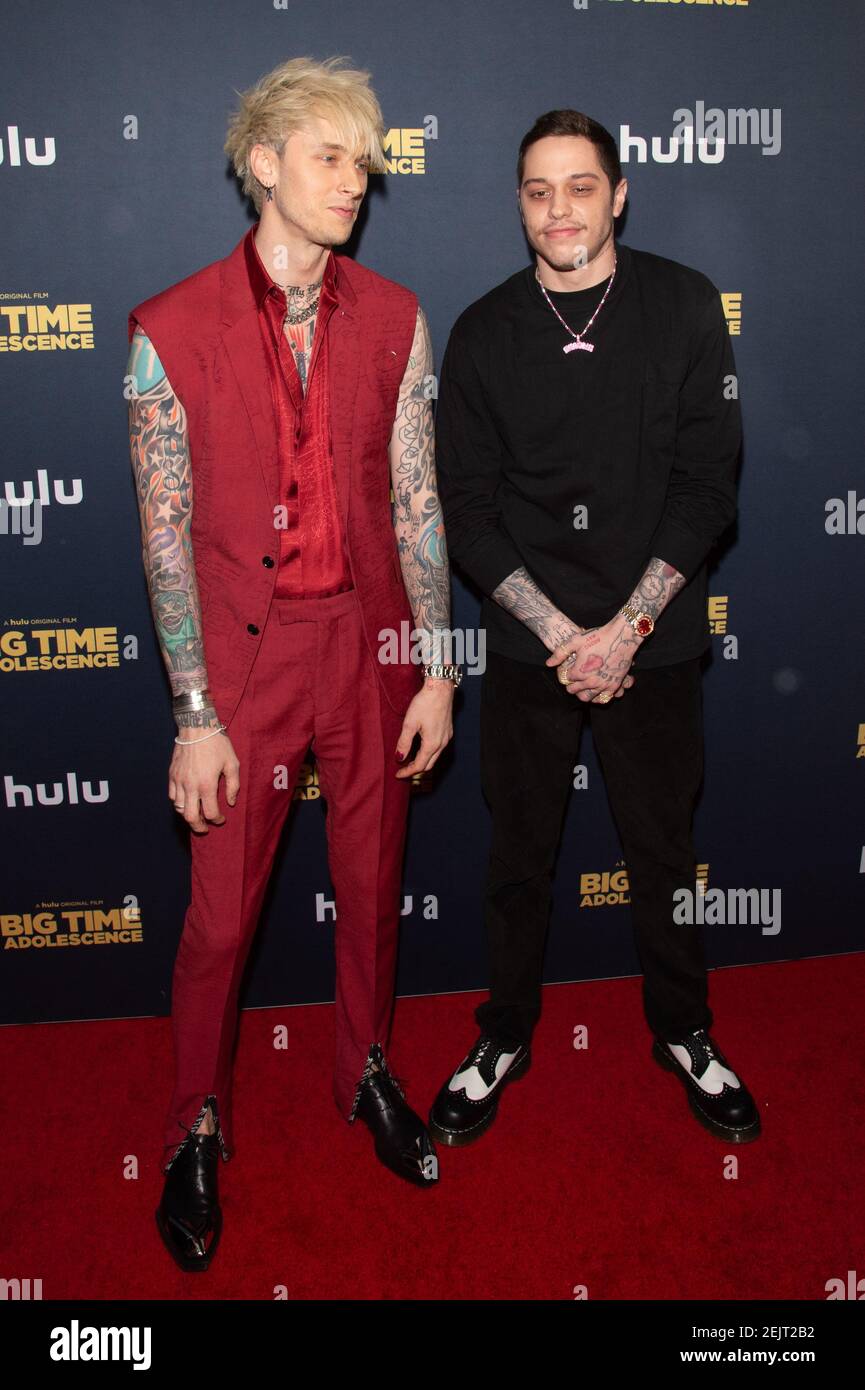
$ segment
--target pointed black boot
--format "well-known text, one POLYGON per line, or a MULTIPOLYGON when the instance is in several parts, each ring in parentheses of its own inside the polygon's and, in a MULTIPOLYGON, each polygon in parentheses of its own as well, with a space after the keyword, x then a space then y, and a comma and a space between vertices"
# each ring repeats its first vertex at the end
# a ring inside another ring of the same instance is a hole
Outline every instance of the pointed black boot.
POLYGON ((376 1154, 380 1161, 398 1176, 420 1187, 432 1188, 438 1180, 438 1168, 435 1149, 427 1129, 418 1115, 408 1106, 400 1085, 387 1068, 380 1045, 375 1044, 370 1052, 366 1070, 359 1087, 353 1114, 361 1118, 373 1133, 376 1154))
POLYGON ((222 1229, 222 1213, 218 1201, 218 1168, 219 1142, 216 1134, 190 1133, 167 1173, 161 1202, 155 1213, 157 1226, 166 1248, 180 1268, 186 1272, 204 1271, 208 1268, 216 1252, 222 1229))

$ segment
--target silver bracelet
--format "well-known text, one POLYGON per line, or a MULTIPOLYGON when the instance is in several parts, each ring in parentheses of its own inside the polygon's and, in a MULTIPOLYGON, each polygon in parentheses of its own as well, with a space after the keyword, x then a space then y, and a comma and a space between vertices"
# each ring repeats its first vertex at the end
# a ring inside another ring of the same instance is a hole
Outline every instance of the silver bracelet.
POLYGON ((459 687, 463 674, 461 668, 458 664, 426 663, 421 663, 424 679, 428 676, 433 678, 451 681, 455 687, 459 687))
POLYGON ((210 702, 206 697, 210 696, 209 686, 199 690, 195 689, 175 695, 172 701, 173 712, 192 710, 200 710, 206 707, 210 702))
POLYGON ((182 740, 178 737, 175 737, 174 742, 177 744, 195 744, 210 738, 224 731, 228 727, 224 724, 220 723, 216 729, 200 738, 192 740, 186 739, 182 740))

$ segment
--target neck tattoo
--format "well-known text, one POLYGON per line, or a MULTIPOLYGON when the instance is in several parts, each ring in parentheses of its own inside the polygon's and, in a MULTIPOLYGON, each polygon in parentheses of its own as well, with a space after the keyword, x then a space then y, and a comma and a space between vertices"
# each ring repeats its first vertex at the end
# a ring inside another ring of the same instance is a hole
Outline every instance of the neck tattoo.
POLYGON ((323 276, 318 281, 306 286, 282 285, 278 287, 283 290, 286 297, 286 310, 284 324, 294 325, 301 324, 309 320, 315 314, 318 305, 319 293, 322 283, 323 276))

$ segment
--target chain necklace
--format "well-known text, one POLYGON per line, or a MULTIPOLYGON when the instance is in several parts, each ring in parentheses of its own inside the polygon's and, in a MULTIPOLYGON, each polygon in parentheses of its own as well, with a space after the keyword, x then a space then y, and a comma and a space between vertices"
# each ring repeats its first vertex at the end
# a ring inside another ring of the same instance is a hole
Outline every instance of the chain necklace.
POLYGON ((617 261, 614 259, 613 269, 606 288, 600 301, 591 317, 580 333, 575 333, 565 321, 552 302, 541 280, 537 264, 535 268, 535 277, 547 303, 568 333, 574 341, 563 346, 562 350, 565 354, 578 350, 594 352, 594 344, 583 341, 584 336, 592 326, 609 294, 615 277, 617 261))

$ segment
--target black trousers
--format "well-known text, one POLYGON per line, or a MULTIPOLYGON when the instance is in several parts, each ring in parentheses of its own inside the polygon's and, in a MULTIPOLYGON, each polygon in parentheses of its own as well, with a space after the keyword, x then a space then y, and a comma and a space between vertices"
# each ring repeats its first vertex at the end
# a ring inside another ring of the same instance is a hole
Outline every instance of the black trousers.
POLYGON ((554 668, 523 662, 490 651, 482 678, 480 744, 482 789, 492 811, 492 839, 485 893, 484 914, 490 962, 490 997, 475 1010, 480 1030, 512 1043, 529 1041, 540 1014, 543 960, 552 896, 552 876, 585 714, 589 713, 594 741, 627 868, 633 929, 643 975, 643 1005, 651 1032, 672 1042, 691 1030, 712 1025, 701 927, 673 922, 673 892, 680 887, 695 891, 696 864, 692 838, 693 809, 703 770, 701 658, 634 673, 635 685, 605 705, 581 701, 561 687, 554 668))

